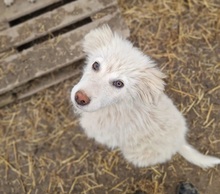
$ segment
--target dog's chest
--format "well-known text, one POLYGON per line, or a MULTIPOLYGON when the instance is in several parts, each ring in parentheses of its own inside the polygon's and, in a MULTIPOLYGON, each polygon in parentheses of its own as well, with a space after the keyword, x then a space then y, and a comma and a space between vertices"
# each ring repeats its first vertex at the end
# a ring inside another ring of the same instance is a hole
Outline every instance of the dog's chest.
POLYGON ((135 114, 129 111, 97 111, 99 112, 87 113, 82 113, 80 121, 81 125, 88 137, 93 138, 100 143, 104 144, 111 148, 118 147, 122 147, 128 144, 135 144, 139 142, 143 137, 147 138, 148 134, 147 130, 146 121, 147 115, 141 115, 140 112, 135 114))
POLYGON ((93 138, 100 143, 107 145, 109 147, 113 148, 118 146, 120 135, 120 128, 123 124, 121 122, 120 126, 117 120, 118 119, 113 118, 111 114, 107 114, 104 111, 101 115, 98 111, 93 113, 84 113, 81 115, 80 122, 81 125, 88 137, 93 138))

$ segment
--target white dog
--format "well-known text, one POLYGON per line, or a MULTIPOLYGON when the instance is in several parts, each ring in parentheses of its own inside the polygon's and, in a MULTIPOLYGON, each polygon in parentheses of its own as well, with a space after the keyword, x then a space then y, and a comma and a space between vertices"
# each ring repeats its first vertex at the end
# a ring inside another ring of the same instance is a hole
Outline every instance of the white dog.
MULTIPOLYGON (((4 0, 5 5, 7 6, 11 6, 14 2, 14 0, 4 0)), ((29 2, 33 3, 37 0, 28 0, 29 2)))
POLYGON ((104 144, 111 148, 119 147, 125 158, 136 166, 143 167, 160 163, 167 161, 177 152, 190 162, 204 168, 211 167, 220 163, 220 159, 213 157, 204 155, 200 153, 187 143, 186 138, 187 126, 184 118, 164 92, 164 83, 162 79, 166 76, 157 68, 155 63, 147 56, 118 34, 111 31, 109 27, 105 25, 92 31, 86 35, 83 44, 83 48, 87 56, 87 64, 84 70, 84 74, 79 82, 72 90, 71 95, 71 99, 77 111, 81 114, 80 123, 88 136, 95 139, 99 143, 104 144))

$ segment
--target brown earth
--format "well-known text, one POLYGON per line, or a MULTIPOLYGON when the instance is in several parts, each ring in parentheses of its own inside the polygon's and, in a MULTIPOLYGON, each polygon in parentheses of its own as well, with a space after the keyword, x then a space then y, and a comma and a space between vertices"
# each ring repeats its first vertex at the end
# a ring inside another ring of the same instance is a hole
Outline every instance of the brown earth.
MULTIPOLYGON (((107 193, 114 194, 121 193, 132 194, 139 189, 148 194, 175 194, 175 188, 180 181, 190 181, 197 187, 201 194, 220 194, 220 167, 204 170, 188 163, 181 157, 177 155, 168 163, 146 168, 136 168, 125 161, 118 150, 111 151, 87 138, 78 126, 77 119, 73 112, 69 94, 71 89, 78 80, 70 79, 62 83, 43 91, 32 97, 0 109, 0 193, 15 193, 19 194, 24 193, 52 194, 63 193, 93 193, 102 194, 107 193)), ((202 152, 220 157, 220 48, 220 2, 216 0, 175 0, 119 0, 119 5, 126 22, 131 32, 131 41, 142 50, 158 62, 159 66, 167 76, 166 81, 167 85, 166 91, 186 117, 190 130, 188 134, 189 142, 202 152)))

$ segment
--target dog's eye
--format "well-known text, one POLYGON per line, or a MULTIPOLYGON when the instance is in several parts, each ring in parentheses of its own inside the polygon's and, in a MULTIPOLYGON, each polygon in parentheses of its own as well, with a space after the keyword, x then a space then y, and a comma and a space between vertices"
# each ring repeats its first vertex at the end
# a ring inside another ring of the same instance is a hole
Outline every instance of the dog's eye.
POLYGON ((100 65, 98 62, 94 62, 92 66, 93 70, 95 71, 99 71, 100 65))
POLYGON ((113 80, 113 85, 118 88, 122 88, 124 85, 124 83, 122 81, 118 80, 114 81, 113 80))

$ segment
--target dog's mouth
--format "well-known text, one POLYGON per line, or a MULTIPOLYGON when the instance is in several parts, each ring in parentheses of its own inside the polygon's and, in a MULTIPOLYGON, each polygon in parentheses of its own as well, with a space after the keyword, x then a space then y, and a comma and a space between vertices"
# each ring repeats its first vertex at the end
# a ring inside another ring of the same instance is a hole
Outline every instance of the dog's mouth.
POLYGON ((79 114, 79 115, 84 112, 88 112, 87 111, 83 109, 84 108, 79 105, 76 105, 76 103, 72 102, 73 108, 73 110, 75 114, 79 114))
POLYGON ((75 108, 81 110, 83 110, 83 106, 80 105, 75 102, 72 102, 75 108))
POLYGON ((90 105, 80 105, 75 102, 72 102, 74 107, 75 108, 77 113, 87 112, 91 112, 92 111, 88 110, 89 109, 88 106, 90 105))
POLYGON ((78 113, 89 112, 87 113, 94 112, 95 112, 99 110, 100 108, 100 106, 94 106, 93 104, 83 105, 84 106, 78 105, 75 101, 73 104, 76 111, 78 113))

